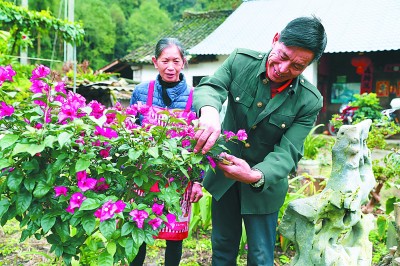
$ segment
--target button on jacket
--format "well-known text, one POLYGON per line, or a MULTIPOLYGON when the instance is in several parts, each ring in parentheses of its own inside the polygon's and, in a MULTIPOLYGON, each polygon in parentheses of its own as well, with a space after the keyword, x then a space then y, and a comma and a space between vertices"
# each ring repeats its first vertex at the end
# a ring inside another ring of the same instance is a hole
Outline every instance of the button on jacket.
MULTIPOLYGON (((249 184, 241 183, 241 208, 242 214, 266 214, 278 211, 284 201, 288 188, 288 174, 295 168, 303 153, 303 141, 313 126, 323 103, 321 93, 301 75, 293 80, 291 84, 283 91, 271 99, 270 82, 265 81, 267 53, 262 53, 246 49, 236 49, 215 73, 213 76, 204 77, 196 88, 194 94, 194 106, 197 112, 204 106, 214 106, 219 112, 226 98, 228 99, 226 114, 222 124, 222 130, 226 130, 236 132, 240 129, 245 129, 248 135, 247 144, 227 142, 227 147, 231 154, 248 161, 249 165, 262 171, 265 177, 264 186, 260 189, 253 188, 249 184)), ((218 200, 236 181, 225 177, 222 171, 216 168, 216 172, 208 171, 203 182, 205 188, 218 200)))

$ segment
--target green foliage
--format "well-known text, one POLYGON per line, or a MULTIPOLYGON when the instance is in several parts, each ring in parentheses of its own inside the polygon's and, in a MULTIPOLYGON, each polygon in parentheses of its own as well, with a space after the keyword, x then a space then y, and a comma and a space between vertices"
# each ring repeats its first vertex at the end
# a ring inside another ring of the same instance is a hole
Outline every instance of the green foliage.
MULTIPOLYGON (((177 110, 159 112, 165 119, 165 125, 152 124, 136 126, 136 115, 147 110, 139 106, 107 108, 92 103, 87 105, 84 98, 71 92, 67 93, 57 84, 52 83, 48 76, 51 70, 39 65, 33 72, 36 76, 32 78, 35 95, 23 105, 16 102, 12 105, 2 102, 0 116, 0 221, 2 225, 15 218, 22 229, 20 241, 24 241, 33 236, 39 239, 45 238, 51 246, 51 251, 68 265, 77 257, 92 262, 94 257, 97 265, 112 265, 119 262, 131 261, 136 255, 141 244, 145 242, 152 246, 154 237, 165 224, 154 227, 148 222, 155 219, 166 222, 168 213, 181 214, 180 200, 189 180, 200 179, 201 172, 208 170, 209 164, 205 155, 192 153, 194 142, 190 134, 195 131, 190 121, 196 116, 186 119, 175 117, 177 110), (162 213, 158 213, 152 208, 155 203, 163 205, 162 213), (168 132, 186 132, 173 138, 168 132), (159 192, 151 191, 157 181, 159 192), (141 212, 147 215, 140 218, 134 212, 141 212)), ((3 67, 1 80, 11 81, 12 72, 3 67)), ((4 97, 6 93, 0 88, 0 95, 4 97)))
POLYGON ((192 237, 195 232, 197 236, 198 235, 200 228, 202 231, 206 231, 211 229, 211 205, 212 197, 210 193, 203 188, 203 196, 199 201, 199 202, 192 204, 192 206, 189 233, 189 237, 192 237))
POLYGON ((372 257, 373 255, 372 263, 376 263, 380 262, 381 258, 388 253, 388 250, 385 243, 386 243, 388 226, 389 221, 387 216, 385 215, 379 215, 376 220, 376 228, 370 231, 369 238, 373 245, 373 252, 372 257))
POLYGON ((382 116, 381 112, 382 108, 380 105, 379 100, 377 97, 376 93, 366 93, 362 94, 355 94, 354 96, 355 100, 350 103, 350 106, 357 107, 359 108, 355 111, 353 118, 354 121, 360 121, 366 119, 371 119, 372 121, 377 120, 379 120, 382 116))
POLYGON ((79 53, 77 55, 78 61, 89 60, 91 65, 95 70, 107 64, 114 59, 114 49, 116 42, 116 24, 113 22, 109 7, 104 2, 95 0, 86 0, 84 1, 77 1, 75 12, 77 20, 83 21, 86 33, 83 45, 83 47, 79 49, 79 53))
POLYGON ((142 3, 139 9, 133 11, 131 15, 128 20, 126 29, 125 33, 128 37, 130 41, 130 45, 128 48, 132 50, 136 49, 145 43, 153 41, 160 33, 169 28, 172 27, 172 22, 167 13, 160 8, 157 0, 149 0, 142 3))
POLYGON ((373 169, 374 175, 376 179, 379 183, 385 183, 389 186, 391 184, 386 182, 390 181, 394 181, 397 184, 399 184, 400 170, 400 150, 396 150, 394 149, 393 151, 384 156, 385 157, 381 160, 374 160, 373 163, 373 169))
POLYGON ((83 41, 84 31, 81 24, 59 19, 53 17, 49 11, 43 10, 39 12, 26 9, 15 5, 11 3, 0 0, 0 26, 10 32, 10 37, 8 41, 6 55, 12 55, 16 52, 16 48, 20 46, 32 46, 32 40, 33 36, 31 34, 34 29, 46 29, 57 32, 61 35, 64 40, 71 43, 75 43, 79 45, 83 41))
POLYGON ((328 140, 323 137, 323 135, 317 134, 315 134, 315 131, 319 128, 324 126, 323 124, 319 124, 311 129, 304 142, 304 152, 303 157, 304 159, 315 160, 321 148, 327 144, 328 140))

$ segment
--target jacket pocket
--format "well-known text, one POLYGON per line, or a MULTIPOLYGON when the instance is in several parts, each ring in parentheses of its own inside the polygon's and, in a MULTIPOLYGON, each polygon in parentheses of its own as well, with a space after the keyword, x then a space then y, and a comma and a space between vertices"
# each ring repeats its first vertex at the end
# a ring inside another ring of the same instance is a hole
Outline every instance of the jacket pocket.
POLYGON ((241 104, 249 108, 254 100, 254 97, 245 90, 238 85, 234 81, 231 86, 231 90, 230 91, 232 96, 232 100, 236 103, 241 104))
POLYGON ((265 119, 262 123, 262 127, 261 132, 264 132, 264 136, 260 137, 260 142, 264 144, 270 145, 274 145, 280 142, 281 139, 283 135, 291 126, 294 120, 295 116, 278 113, 273 113, 270 117, 265 119))

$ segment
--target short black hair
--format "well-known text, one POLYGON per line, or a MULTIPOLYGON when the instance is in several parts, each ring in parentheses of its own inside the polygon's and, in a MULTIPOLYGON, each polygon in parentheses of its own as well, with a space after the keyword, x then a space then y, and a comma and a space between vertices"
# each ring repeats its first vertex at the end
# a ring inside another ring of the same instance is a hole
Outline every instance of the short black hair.
POLYGON ((327 43, 327 36, 323 25, 322 24, 320 19, 314 16, 309 17, 299 17, 289 22, 280 34, 279 42, 281 42, 286 46, 294 46, 304 48, 309 50, 314 53, 314 57, 313 61, 317 61, 322 55, 326 47, 327 43))
POLYGON ((181 42, 178 39, 174 38, 161 38, 157 43, 155 49, 155 58, 158 58, 161 54, 164 49, 171 46, 176 46, 178 49, 183 60, 186 54, 185 49, 181 42))

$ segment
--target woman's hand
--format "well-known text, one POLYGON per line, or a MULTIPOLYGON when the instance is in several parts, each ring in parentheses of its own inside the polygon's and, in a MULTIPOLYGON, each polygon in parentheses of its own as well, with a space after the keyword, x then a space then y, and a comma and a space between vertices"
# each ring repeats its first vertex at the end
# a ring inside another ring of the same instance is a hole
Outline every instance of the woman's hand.
POLYGON ((203 196, 202 187, 200 183, 194 182, 191 190, 191 194, 189 199, 191 203, 194 203, 199 201, 203 196))
POLYGON ((195 145, 194 149, 195 154, 201 150, 202 154, 206 154, 213 146, 220 135, 221 131, 221 128, 218 110, 213 107, 209 106, 205 106, 201 108, 201 115, 199 119, 199 128, 196 132, 194 139, 197 140, 196 147, 195 145))

